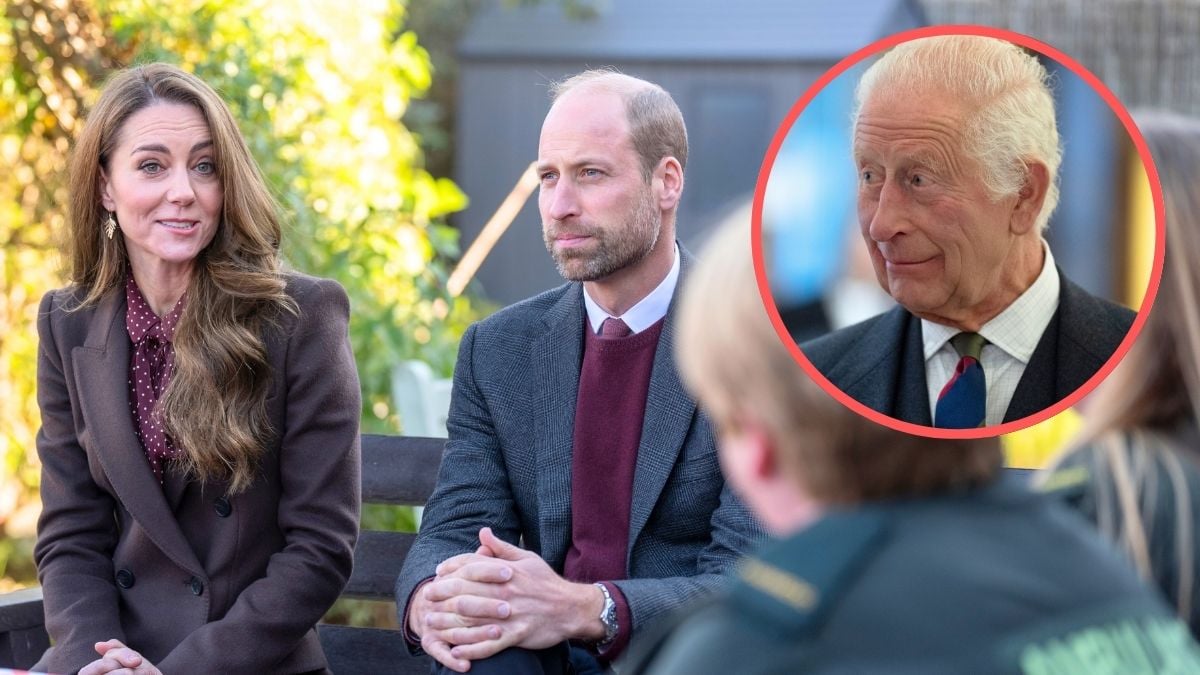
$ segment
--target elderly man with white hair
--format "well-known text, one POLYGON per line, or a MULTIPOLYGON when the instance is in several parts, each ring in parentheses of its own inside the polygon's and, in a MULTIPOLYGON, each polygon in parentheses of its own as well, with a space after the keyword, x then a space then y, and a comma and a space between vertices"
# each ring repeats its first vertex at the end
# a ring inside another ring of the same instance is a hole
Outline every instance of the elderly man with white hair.
POLYGON ((889 312, 801 345, 803 352, 834 385, 868 407, 907 422, 949 428, 971 428, 1018 420, 1051 406, 1079 388, 1110 358, 1133 322, 1133 311, 1092 296, 1065 277, 1041 235, 1058 200, 1057 175, 1062 155, 1047 72, 1035 57, 1007 41, 977 36, 944 36, 913 40, 893 48, 866 71, 857 87, 852 149, 859 179, 857 206, 860 225, 879 283, 900 305, 889 312))

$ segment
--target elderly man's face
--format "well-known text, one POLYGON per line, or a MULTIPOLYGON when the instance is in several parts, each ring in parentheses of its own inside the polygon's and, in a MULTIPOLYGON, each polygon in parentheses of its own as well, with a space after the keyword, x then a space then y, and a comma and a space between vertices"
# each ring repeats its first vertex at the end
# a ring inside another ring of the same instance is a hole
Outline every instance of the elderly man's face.
POLYGON ((616 94, 601 90, 570 91, 553 106, 544 123, 540 139, 537 169, 540 177, 539 208, 543 223, 544 241, 563 277, 575 281, 598 281, 642 261, 656 245, 663 217, 655 202, 649 185, 642 177, 638 156, 631 143, 624 102, 616 94))
POLYGON ((875 94, 863 104, 854 135, 854 155, 858 170, 858 218, 880 285, 898 302, 917 316, 942 323, 955 323, 965 316, 992 316, 1012 298, 1005 294, 1003 265, 1016 237, 1011 226, 1016 196, 994 201, 982 181, 981 164, 964 152, 961 131, 968 112, 962 103, 945 94, 901 97, 875 94))

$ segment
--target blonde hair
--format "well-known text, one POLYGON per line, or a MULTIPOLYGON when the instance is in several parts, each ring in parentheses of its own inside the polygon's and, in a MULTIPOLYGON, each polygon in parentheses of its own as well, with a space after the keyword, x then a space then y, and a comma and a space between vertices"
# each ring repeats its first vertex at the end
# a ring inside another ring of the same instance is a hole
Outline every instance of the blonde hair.
POLYGON ((1048 72, 1036 58, 1013 43, 982 36, 952 35, 914 39, 889 50, 864 73, 857 87, 854 127, 863 104, 874 95, 926 96, 931 92, 944 92, 964 101, 972 110, 961 130, 965 152, 983 165, 983 180, 994 200, 1017 194, 1027 180, 1027 163, 1034 162, 1046 165, 1050 180, 1044 202, 1035 222, 1036 231, 1043 232, 1059 200, 1058 175, 1062 154, 1048 72))
POLYGON ((556 102, 569 92, 578 89, 593 88, 618 94, 625 103, 631 143, 640 158, 642 178, 648 182, 659 162, 666 157, 675 157, 682 170, 686 168, 688 149, 687 133, 682 114, 672 97, 659 85, 621 73, 613 69, 591 69, 550 85, 551 102, 556 102))
POLYGON ((228 107, 211 87, 195 76, 170 65, 158 63, 124 68, 108 79, 75 145, 71 161, 71 191, 66 248, 72 283, 82 291, 78 309, 93 304, 108 293, 120 290, 129 260, 122 237, 109 239, 101 235, 108 214, 101 204, 101 172, 107 166, 126 121, 136 112, 161 102, 189 105, 203 115, 213 139, 213 153, 223 191, 223 212, 213 240, 199 255, 187 291, 188 299, 174 337, 175 364, 171 380, 155 410, 181 453, 181 466, 201 480, 228 479, 231 493, 243 491, 252 482, 257 462, 276 432, 270 425, 265 406, 271 375, 260 328, 283 311, 295 311, 294 302, 287 296, 279 262, 280 223, 275 204, 228 107))
POLYGON ((756 285, 750 248, 749 211, 748 206, 721 225, 705 248, 700 263, 690 272, 681 300, 676 354, 684 381, 720 429, 735 430, 749 414, 767 429, 782 467, 812 497, 826 503, 852 503, 925 494, 982 484, 995 476, 1002 465, 1001 449, 996 438, 972 440, 937 440, 908 435, 867 420, 832 398, 804 373, 785 348, 770 321, 756 285))
POLYGON ((1156 300, 1139 337, 1121 363, 1093 394, 1082 431, 1071 447, 1050 463, 1051 469, 1089 445, 1096 450, 1097 506, 1100 529, 1127 551, 1142 575, 1152 577, 1146 524, 1152 520, 1154 500, 1161 488, 1156 484, 1159 467, 1170 481, 1175 503, 1178 583, 1173 596, 1181 616, 1190 615, 1195 580, 1193 498, 1188 489, 1183 461, 1200 461, 1200 453, 1177 440, 1181 432, 1200 425, 1200 194, 1200 121, 1166 113, 1141 113, 1135 116, 1158 169, 1166 210, 1165 259, 1156 300), (1115 491, 1101 489, 1110 478, 1115 491))

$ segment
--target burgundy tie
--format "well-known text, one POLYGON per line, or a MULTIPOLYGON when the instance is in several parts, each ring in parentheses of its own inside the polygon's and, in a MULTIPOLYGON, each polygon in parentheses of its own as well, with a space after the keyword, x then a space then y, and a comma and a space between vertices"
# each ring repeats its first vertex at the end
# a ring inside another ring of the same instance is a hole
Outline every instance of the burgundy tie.
POLYGON ((620 318, 608 318, 603 321, 600 330, 600 336, 607 338, 621 338, 630 335, 632 331, 620 318))

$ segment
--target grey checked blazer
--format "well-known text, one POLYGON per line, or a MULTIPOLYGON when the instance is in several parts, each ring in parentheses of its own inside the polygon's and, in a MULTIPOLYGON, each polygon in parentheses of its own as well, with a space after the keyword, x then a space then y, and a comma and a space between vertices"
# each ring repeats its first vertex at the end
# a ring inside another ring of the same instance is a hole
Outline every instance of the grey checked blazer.
MULTIPOLYGON (((407 558, 395 587, 402 625, 412 591, 445 559, 477 549, 479 528, 489 525, 499 537, 535 551, 561 574, 571 539, 572 441, 585 318, 581 283, 569 283, 504 309, 469 328, 462 340, 454 376, 447 445, 436 488, 427 505, 420 533, 407 558)), ((711 426, 684 391, 673 358, 675 303, 673 299, 655 356, 634 479, 626 580, 613 580, 628 601, 634 632, 662 614, 723 585, 723 574, 761 538, 759 525, 727 488, 719 468, 711 426)), ((682 252, 680 288, 691 264, 690 256, 682 252)))

